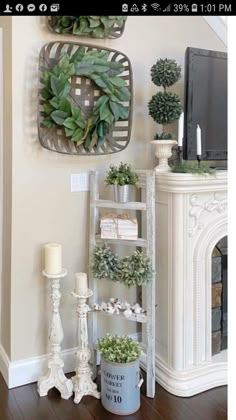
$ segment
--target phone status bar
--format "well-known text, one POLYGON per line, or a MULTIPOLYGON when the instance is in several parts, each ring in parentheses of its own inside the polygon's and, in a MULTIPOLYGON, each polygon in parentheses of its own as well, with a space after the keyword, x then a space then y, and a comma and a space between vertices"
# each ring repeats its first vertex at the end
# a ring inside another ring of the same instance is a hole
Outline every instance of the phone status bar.
POLYGON ((0 15, 61 15, 65 14, 72 15, 75 11, 75 15, 78 11, 85 16, 92 13, 97 16, 99 12, 105 15, 109 13, 116 15, 152 15, 156 16, 161 15, 199 15, 203 14, 220 15, 233 15, 235 11, 236 7, 234 4, 228 3, 192 3, 187 2, 183 3, 154 2, 146 3, 148 2, 134 3, 122 2, 120 3, 110 4, 106 6, 99 4, 94 4, 90 6, 87 4, 82 4, 78 7, 74 3, 70 4, 67 0, 67 2, 56 3, 49 2, 37 3, 27 3, 23 2, 15 4, 10 3, 2 4, 0 6, 0 15))

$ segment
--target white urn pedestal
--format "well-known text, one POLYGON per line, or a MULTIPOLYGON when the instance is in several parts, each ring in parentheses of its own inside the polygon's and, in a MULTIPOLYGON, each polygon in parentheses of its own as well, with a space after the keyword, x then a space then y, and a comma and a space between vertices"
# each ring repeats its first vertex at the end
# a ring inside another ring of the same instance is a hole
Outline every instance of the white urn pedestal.
POLYGON ((155 168, 156 173, 163 172, 169 172, 171 169, 168 164, 168 160, 171 156, 172 152, 172 147, 177 144, 177 140, 154 140, 150 142, 155 145, 155 156, 159 159, 159 163, 158 164, 155 168))

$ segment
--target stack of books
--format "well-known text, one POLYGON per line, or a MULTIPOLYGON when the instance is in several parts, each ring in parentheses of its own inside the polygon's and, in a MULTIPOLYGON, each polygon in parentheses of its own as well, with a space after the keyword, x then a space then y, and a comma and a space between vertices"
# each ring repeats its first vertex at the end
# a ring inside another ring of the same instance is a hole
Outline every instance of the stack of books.
POLYGON ((136 218, 131 218, 126 214, 113 214, 109 213, 111 214, 106 214, 102 216, 100 225, 101 229, 101 239, 116 239, 133 240, 137 240, 138 236, 138 223, 136 218))

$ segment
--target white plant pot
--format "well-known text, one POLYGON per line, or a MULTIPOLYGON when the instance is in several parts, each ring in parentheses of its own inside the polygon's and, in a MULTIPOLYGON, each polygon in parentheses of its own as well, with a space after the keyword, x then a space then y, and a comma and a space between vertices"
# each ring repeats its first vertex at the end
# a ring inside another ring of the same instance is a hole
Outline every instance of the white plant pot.
POLYGON ((159 164, 155 167, 155 171, 158 172, 169 172, 170 168, 168 164, 168 160, 171 156, 172 152, 172 147, 177 144, 177 140, 154 140, 150 142, 155 145, 156 149, 155 151, 155 155, 159 160, 159 164))

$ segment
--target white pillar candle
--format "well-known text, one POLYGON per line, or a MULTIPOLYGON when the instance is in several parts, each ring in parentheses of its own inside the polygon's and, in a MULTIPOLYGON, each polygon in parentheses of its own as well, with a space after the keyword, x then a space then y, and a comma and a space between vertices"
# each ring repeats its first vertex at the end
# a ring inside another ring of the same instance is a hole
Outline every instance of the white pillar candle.
POLYGON ((201 129, 199 125, 197 125, 197 155, 200 156, 201 156, 202 152, 201 143, 201 129))
POLYGON ((75 276, 75 292, 77 295, 84 296, 87 294, 88 286, 87 278, 87 274, 85 273, 76 273, 75 276))
POLYGON ((182 111, 180 118, 179 117, 178 128, 178 146, 181 147, 182 147, 183 139, 183 130, 184 118, 184 114, 182 111))
POLYGON ((45 245, 45 272, 49 274, 60 274, 62 271, 62 248, 61 244, 55 243, 49 243, 45 245))

